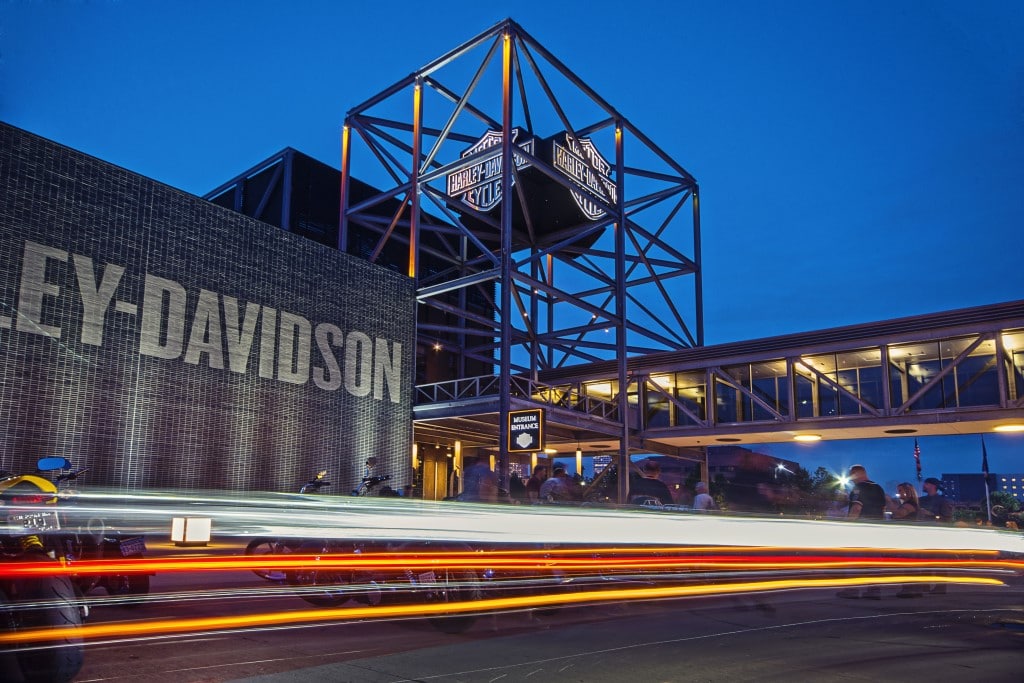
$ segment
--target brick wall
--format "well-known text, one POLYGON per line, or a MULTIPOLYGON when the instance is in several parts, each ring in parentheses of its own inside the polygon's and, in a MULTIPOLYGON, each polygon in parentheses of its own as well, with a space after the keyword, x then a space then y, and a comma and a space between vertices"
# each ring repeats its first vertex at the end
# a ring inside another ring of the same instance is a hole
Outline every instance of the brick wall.
POLYGON ((0 123, 0 470, 31 472, 39 456, 62 456, 90 469, 81 486, 294 491, 318 469, 328 469, 336 493, 354 487, 367 456, 378 456, 377 472, 394 474, 396 488, 408 480, 415 328, 413 286, 411 280, 18 129, 0 123))

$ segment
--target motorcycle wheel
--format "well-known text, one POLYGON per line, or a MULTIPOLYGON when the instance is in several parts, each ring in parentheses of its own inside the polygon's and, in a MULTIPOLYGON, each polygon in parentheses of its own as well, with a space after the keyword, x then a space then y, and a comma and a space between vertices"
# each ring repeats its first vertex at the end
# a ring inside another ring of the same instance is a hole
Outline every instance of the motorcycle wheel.
POLYGON ((150 590, 150 577, 146 574, 131 574, 127 575, 116 575, 104 578, 104 587, 108 594, 114 596, 147 595, 150 590))
POLYGON ((0 649, 0 672, 4 681, 23 681, 27 683, 63 683, 72 680, 82 667, 84 656, 82 641, 76 629, 82 625, 82 616, 75 599, 75 588, 66 576, 51 576, 35 579, 19 580, 14 583, 9 596, 0 591, 0 628, 11 631, 39 628, 65 628, 63 638, 35 643, 22 643, 19 648, 41 647, 41 649, 0 649), (32 608, 18 609, 18 603, 32 604, 32 608))
MULTIPOLYGON (((310 567, 286 572, 286 581, 291 585, 299 588, 298 595, 307 602, 318 607, 334 607, 345 603, 352 597, 350 572, 331 570, 324 571, 310 567)), ((317 555, 335 552, 340 550, 320 543, 306 543, 295 548, 294 553, 305 555, 317 555)))
MULTIPOLYGON (((268 538, 258 538, 251 541, 247 546, 245 550, 245 555, 250 556, 254 556, 280 554, 290 553, 294 550, 287 544, 277 540, 268 538)), ((287 574, 283 570, 271 569, 262 569, 258 568, 252 570, 257 576, 268 581, 281 582, 287 580, 287 574)))
MULTIPOLYGON (((475 572, 468 570, 439 570, 436 574, 435 583, 429 584, 424 595, 426 603, 443 603, 462 602, 479 600, 483 597, 481 587, 475 572)), ((457 614, 459 615, 433 617, 428 620, 436 629, 444 633, 453 634, 463 633, 471 627, 476 621, 476 615, 457 614)))

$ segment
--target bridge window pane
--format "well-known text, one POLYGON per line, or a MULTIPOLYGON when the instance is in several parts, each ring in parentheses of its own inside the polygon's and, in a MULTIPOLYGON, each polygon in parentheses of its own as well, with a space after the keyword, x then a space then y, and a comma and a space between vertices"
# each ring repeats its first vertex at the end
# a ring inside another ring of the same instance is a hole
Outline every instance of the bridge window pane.
POLYGON ((779 360, 760 363, 731 366, 722 369, 733 379, 735 384, 747 391, 733 390, 737 403, 734 421, 746 422, 757 421, 768 421, 776 419, 774 411, 784 412, 788 410, 788 393, 786 389, 786 371, 785 360, 779 360))
POLYGON ((715 421, 718 423, 732 423, 740 421, 741 410, 740 393, 736 389, 716 378, 715 381, 715 421))
POLYGON ((858 372, 859 380, 859 395, 861 399, 873 407, 880 408, 884 405, 883 388, 883 372, 880 364, 876 366, 860 368, 858 372))
MULTIPOLYGON (((705 377, 704 373, 676 373, 676 399, 682 404, 695 416, 701 421, 706 420, 706 387, 704 381, 705 377)), ((696 425, 701 424, 685 411, 675 408, 675 422, 676 426, 696 425)))
POLYGON ((890 361, 889 368, 890 398, 892 407, 900 406, 904 403, 906 396, 906 379, 904 370, 896 363, 890 361))
POLYGON ((844 416, 857 415, 861 413, 861 405, 854 399, 858 395, 859 381, 858 369, 852 369, 850 370, 842 370, 837 373, 837 380, 843 390, 837 392, 839 403, 839 414, 844 416))
POLYGON ((802 357, 800 363, 805 368, 813 370, 813 372, 803 373, 810 381, 813 387, 814 411, 813 416, 836 416, 840 414, 839 393, 833 385, 837 380, 837 359, 835 354, 822 354, 802 357), (823 376, 832 382, 826 381, 823 376))
POLYGON ((1013 383, 1015 390, 1011 398, 1017 399, 1024 395, 1024 351, 1012 351, 1013 383))
MULTIPOLYGON (((789 393, 787 385, 786 361, 780 360, 751 364, 751 392, 780 414, 785 415, 789 413, 789 393)), ((774 415, 755 400, 752 404, 752 414, 755 421, 776 419, 774 415)))
POLYGON ((671 405, 667 397, 660 393, 654 390, 649 390, 647 398, 646 416, 645 416, 647 428, 669 427, 671 423, 671 405))
POLYGON ((815 409, 815 386, 816 380, 811 372, 797 364, 795 374, 795 387, 794 389, 796 412, 798 418, 808 418, 816 416, 815 409))
MULTIPOLYGON (((995 344, 994 340, 985 340, 973 352, 958 365, 954 372, 957 407, 972 406, 999 405, 1000 400, 996 367, 995 344)), ((958 346, 966 347, 971 340, 961 340, 964 342, 958 346)))
MULTIPOLYGON (((890 347, 891 367, 897 371, 893 376, 893 396, 906 397, 901 400, 907 400, 933 380, 942 368, 942 360, 938 343, 929 342, 925 343, 896 345, 890 347)), ((926 410, 943 408, 945 404, 944 391, 942 383, 934 383, 910 406, 910 410, 926 410)))
MULTIPOLYGON (((672 406, 669 396, 674 390, 674 378, 670 375, 658 375, 649 377, 645 383, 644 396, 645 400, 644 413, 644 424, 646 428, 671 427, 671 416, 672 406)), ((636 392, 636 383, 630 385, 630 406, 637 405, 639 398, 636 392)))
POLYGON ((1024 395, 1024 331, 1018 330, 1002 334, 1002 344, 1006 355, 1009 397, 1012 401, 1024 395))
POLYGON ((849 397, 840 392, 840 408, 843 415, 863 414, 868 411, 851 397, 856 396, 869 405, 877 408, 883 406, 882 385, 881 350, 879 346, 836 354, 837 380, 844 391, 849 392, 849 397))

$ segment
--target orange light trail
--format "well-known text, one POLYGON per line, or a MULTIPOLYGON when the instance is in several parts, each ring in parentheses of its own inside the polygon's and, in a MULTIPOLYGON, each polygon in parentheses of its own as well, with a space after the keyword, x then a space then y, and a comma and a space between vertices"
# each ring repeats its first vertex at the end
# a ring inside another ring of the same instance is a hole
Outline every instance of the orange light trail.
MULTIPOLYGON (((277 612, 233 616, 124 622, 105 624, 87 624, 73 629, 76 637, 86 640, 131 636, 177 635, 341 621, 406 617, 437 617, 458 614, 501 611, 575 604, 587 604, 625 600, 650 600, 800 589, 858 587, 885 584, 936 583, 1002 586, 1004 582, 987 578, 901 575, 882 578, 857 577, 847 578, 774 580, 725 584, 594 590, 573 593, 493 598, 469 601, 407 605, 385 605, 277 612)), ((0 644, 36 643, 66 638, 68 627, 0 632, 0 644)))
POLYGON ((752 553, 750 548, 737 549, 732 555, 727 548, 698 549, 707 554, 698 554, 689 549, 597 549, 557 551, 422 552, 408 553, 327 553, 316 555, 279 554, 166 559, 94 560, 58 565, 50 561, 0 564, 0 577, 7 578, 59 574, 155 573, 268 569, 348 569, 356 571, 446 568, 452 569, 507 570, 617 571, 726 569, 740 567, 744 569, 951 568, 1006 570, 1024 572, 1024 560, 998 559, 998 553, 978 552, 963 553, 982 557, 959 558, 956 551, 931 551, 924 553, 892 552, 913 557, 887 556, 877 551, 869 555, 815 554, 781 555, 775 547, 765 554, 752 553))

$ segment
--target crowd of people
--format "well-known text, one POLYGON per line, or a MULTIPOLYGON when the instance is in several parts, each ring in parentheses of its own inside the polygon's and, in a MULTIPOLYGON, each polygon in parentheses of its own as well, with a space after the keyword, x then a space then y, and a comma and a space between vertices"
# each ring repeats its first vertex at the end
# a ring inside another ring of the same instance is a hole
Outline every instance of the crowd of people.
MULTIPOLYGON (((579 473, 570 477, 564 464, 556 461, 550 465, 538 463, 525 483, 517 471, 510 472, 507 491, 500 487, 497 475, 483 458, 466 460, 461 492, 457 497, 460 501, 476 502, 558 503, 567 504, 583 502, 585 483, 579 473)), ((635 505, 673 505, 677 503, 672 492, 661 478, 660 466, 657 461, 649 459, 644 461, 630 478, 628 498, 628 503, 635 505)), ((691 509, 707 511, 719 509, 708 490, 706 482, 700 481, 694 484, 691 509)))
MULTIPOLYGON (((852 486, 848 497, 846 519, 872 521, 893 520, 899 522, 906 522, 947 524, 953 522, 954 510, 951 501, 943 495, 941 481, 933 477, 926 478, 921 485, 925 495, 918 496, 915 486, 909 482, 900 482, 894 496, 888 497, 881 486, 870 479, 864 465, 855 465, 849 468, 848 476, 852 486)), ((946 583, 939 583, 931 585, 906 584, 896 593, 897 597, 906 598, 921 597, 926 593, 941 594, 946 592, 946 583)), ((838 591, 837 596, 845 598, 881 599, 881 587, 870 586, 863 589, 849 588, 838 591)))
POLYGON ((894 497, 887 496, 882 487, 869 478, 865 467, 861 465, 853 465, 849 470, 848 476, 852 486, 848 499, 845 517, 849 519, 874 520, 884 520, 889 519, 905 522, 919 522, 952 523, 954 510, 951 501, 942 494, 942 485, 939 479, 932 477, 925 479, 922 485, 924 495, 918 496, 916 489, 910 482, 899 483, 894 497))
MULTIPOLYGON (((870 479, 864 465, 854 465, 848 470, 849 490, 838 488, 832 506, 826 511, 826 517, 865 521, 879 521, 953 523, 954 509, 950 499, 943 495, 941 481, 933 477, 923 480, 921 495, 910 482, 900 482, 893 496, 887 495, 882 487, 870 479)), ((511 472, 507 490, 500 488, 498 477, 484 457, 467 461, 459 501, 479 502, 556 503, 568 504, 582 503, 586 484, 579 475, 569 476, 564 463, 538 464, 525 482, 517 472, 511 472)), ((697 511, 716 511, 720 507, 710 493, 706 481, 692 483, 692 495, 688 490, 675 494, 661 478, 661 467, 655 459, 648 459, 642 462, 629 480, 627 503, 633 505, 680 506, 697 511)), ((410 495, 412 491, 405 491, 396 495, 410 495)))

